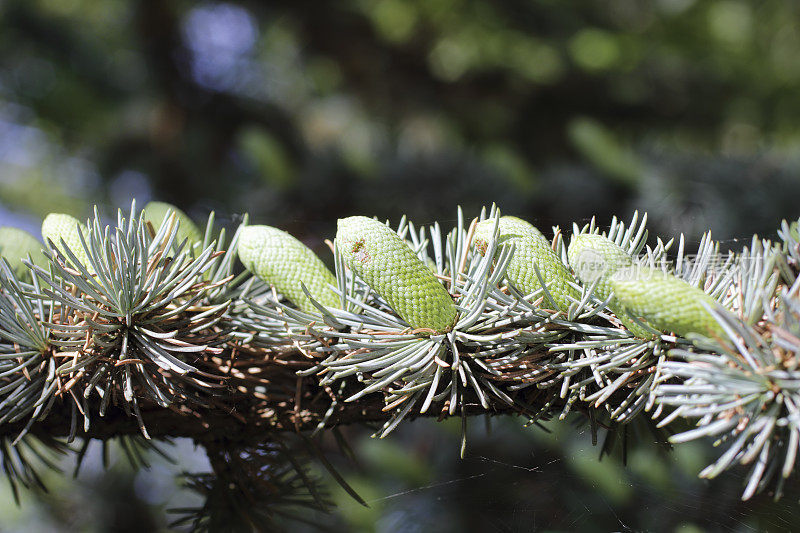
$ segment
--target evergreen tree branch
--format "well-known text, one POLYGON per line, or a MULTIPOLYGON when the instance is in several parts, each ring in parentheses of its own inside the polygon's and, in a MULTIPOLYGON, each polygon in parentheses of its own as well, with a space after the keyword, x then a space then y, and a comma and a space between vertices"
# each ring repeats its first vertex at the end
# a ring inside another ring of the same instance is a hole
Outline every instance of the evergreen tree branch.
MULTIPOLYGON (((800 373, 797 369, 800 350, 800 238, 796 224, 783 224, 778 245, 755 238, 742 252, 723 254, 707 234, 691 257, 682 239, 647 245, 646 217, 635 216, 629 225, 615 219, 605 232, 593 222, 574 229, 569 248, 557 227, 551 244, 528 223, 486 209, 469 224, 460 210, 456 227, 444 234, 438 224, 423 229, 404 219, 396 230, 363 216, 344 219, 334 244, 334 274, 287 233, 243 223, 230 238, 214 229, 213 214, 202 233, 183 213, 156 204, 138 214, 134 204, 128 217, 119 212, 115 226, 105 225, 97 213, 85 224, 66 216, 49 216, 42 231, 48 242, 41 258, 4 258, 0 265, 0 435, 6 445, 7 476, 27 487, 39 484, 26 456, 15 451, 33 438, 52 443, 56 437, 108 440, 119 437, 167 440, 186 436, 214 451, 223 443, 262 459, 261 442, 279 442, 292 433, 311 434, 345 424, 373 424, 379 437, 389 435, 401 422, 420 417, 468 417, 480 414, 520 414, 530 423, 578 410, 586 413, 594 435, 598 426, 613 428, 647 418, 668 429, 681 418, 696 426, 671 437, 673 444, 708 436, 730 444, 718 461, 700 473, 710 478, 738 463, 749 465, 744 498, 772 486, 779 497, 784 481, 793 473, 800 442, 800 373), (236 268, 237 253, 254 276, 236 268), (675 260, 667 255, 677 242, 675 260)), ((282 476, 290 471, 303 478, 302 468, 287 458, 290 469, 271 463, 265 474, 282 476)), ((199 491, 211 493, 217 483, 197 476, 187 483, 199 491)))

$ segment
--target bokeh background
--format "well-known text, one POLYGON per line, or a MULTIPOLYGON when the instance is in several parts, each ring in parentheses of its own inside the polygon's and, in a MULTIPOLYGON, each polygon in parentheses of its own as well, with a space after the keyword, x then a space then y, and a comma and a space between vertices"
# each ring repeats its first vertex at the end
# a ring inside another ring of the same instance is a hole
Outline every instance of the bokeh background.
MULTIPOLYGON (((651 233, 669 238, 683 232, 692 243, 708 228, 726 246, 740 248, 754 233, 771 238, 781 219, 800 216, 800 4, 783 0, 521 0, 301 0, 262 2, 192 2, 181 0, 0 0, 0 224, 22 227, 38 235, 42 217, 55 210, 86 218, 95 204, 104 215, 154 198, 174 203, 202 222, 212 209, 223 224, 234 225, 246 211, 254 222, 280 226, 324 254, 323 239, 333 237, 337 218, 357 213, 395 220, 405 213, 417 223, 453 222, 457 204, 470 216, 491 202, 544 228, 587 222, 593 214, 605 225, 613 214, 627 219, 635 209, 649 213, 651 233)), ((466 459, 458 459, 458 425, 414 421, 386 441, 368 440, 369 431, 348 430, 361 466, 342 464, 346 477, 372 505, 365 510, 332 485, 339 510, 323 522, 336 531, 737 531, 790 529, 800 525, 796 489, 775 505, 766 495, 740 503, 741 480, 735 475, 709 483, 694 477, 714 451, 707 445, 683 445, 667 457, 648 432, 631 430, 626 467, 617 448, 600 463, 586 427, 577 421, 545 424, 551 433, 510 420, 472 421, 466 459)), ((25 496, 19 509, 5 496, 0 504, 1 529, 36 531, 163 531, 171 519, 165 509, 193 504, 191 495, 177 490, 174 473, 208 468, 203 455, 188 442, 177 442, 172 452, 176 465, 153 456, 150 471, 134 471, 114 452, 108 473, 93 448, 79 477, 52 475, 50 497, 25 496)))

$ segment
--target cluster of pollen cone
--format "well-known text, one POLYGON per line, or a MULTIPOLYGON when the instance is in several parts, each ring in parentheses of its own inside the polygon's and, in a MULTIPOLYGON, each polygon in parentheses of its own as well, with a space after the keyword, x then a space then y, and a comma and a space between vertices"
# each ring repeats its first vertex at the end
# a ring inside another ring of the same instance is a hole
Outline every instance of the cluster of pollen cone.
POLYGON ((113 408, 134 416, 147 435, 146 411, 156 408, 195 413, 226 408, 232 397, 247 398, 265 410, 293 403, 292 382, 321 391, 329 404, 316 422, 323 428, 350 403, 379 398, 387 416, 377 434, 384 437, 406 417, 460 415, 492 411, 521 414, 529 422, 578 410, 609 426, 644 418, 665 427, 678 417, 692 421, 697 427, 672 437, 675 442, 707 436, 734 442, 727 454, 703 473, 710 477, 734 463, 752 464, 746 496, 777 478, 779 486, 792 471, 798 442, 795 391, 799 330, 797 225, 783 224, 778 243, 756 239, 740 253, 723 253, 707 234, 692 255, 682 239, 648 242, 645 216, 626 224, 614 219, 609 227, 574 226, 568 238, 556 227, 550 239, 527 221, 488 208, 469 221, 459 209, 457 226, 445 232, 437 223, 423 228, 403 219, 397 228, 363 215, 340 219, 328 262, 321 259, 296 238, 275 227, 241 223, 229 243, 210 218, 204 232, 175 207, 154 202, 107 225, 96 216, 85 223, 66 215, 50 214, 42 225, 43 244, 18 229, 0 228, 0 423, 14 423, 24 430, 65 404, 73 411, 74 426, 88 427, 113 408))

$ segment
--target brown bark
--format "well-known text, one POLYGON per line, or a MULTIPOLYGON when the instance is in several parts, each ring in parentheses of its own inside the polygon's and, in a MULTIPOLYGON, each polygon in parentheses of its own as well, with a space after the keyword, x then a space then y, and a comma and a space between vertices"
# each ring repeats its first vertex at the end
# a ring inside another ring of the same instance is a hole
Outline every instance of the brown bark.
MULTIPOLYGON (((294 373, 296 369, 307 367, 307 359, 296 353, 258 355, 254 351, 245 358, 239 358, 235 366, 242 371, 229 378, 227 394, 218 396, 214 407, 201 407, 177 404, 164 408, 152 403, 141 402, 141 416, 149 436, 154 439, 178 437, 190 438, 201 444, 222 440, 247 444, 261 443, 269 433, 291 431, 310 431, 318 426, 331 406, 333 393, 319 386, 315 377, 297 378, 294 373), (267 394, 255 392, 254 383, 269 383, 267 394), (256 377, 242 380, 249 373, 256 377)), ((29 434, 53 437, 67 437, 74 433, 75 437, 107 440, 115 437, 142 433, 137 417, 128 413, 119 405, 111 406, 103 417, 97 415, 97 401, 89 402, 90 427, 84 432, 84 418, 72 401, 72 395, 64 394, 45 419, 32 424, 29 434)), ((326 422, 326 427, 354 424, 382 424, 391 418, 395 410, 385 411, 382 394, 376 393, 348 403, 341 398, 326 422)), ((504 404, 496 404, 486 411, 477 402, 466 402, 463 415, 470 416, 482 414, 511 414, 520 410, 504 404)), ((27 421, 0 425, 0 436, 15 438, 24 428, 27 421)), ((422 417, 447 418, 450 414, 433 406, 426 414, 419 414, 413 410, 407 415, 406 420, 422 417)), ((527 398, 534 405, 542 402, 527 398)), ((215 362, 230 360, 223 356, 215 362)), ((455 416, 462 416, 458 410, 455 416)))

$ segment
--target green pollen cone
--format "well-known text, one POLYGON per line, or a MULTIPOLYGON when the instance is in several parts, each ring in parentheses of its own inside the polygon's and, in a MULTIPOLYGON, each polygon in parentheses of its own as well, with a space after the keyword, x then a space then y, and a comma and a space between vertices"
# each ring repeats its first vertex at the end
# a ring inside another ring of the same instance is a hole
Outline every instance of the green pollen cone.
POLYGON ((42 252, 43 246, 38 240, 29 233, 18 228, 5 226, 0 228, 0 256, 6 259, 14 274, 17 279, 28 282, 32 280, 30 269, 21 260, 27 259, 30 253, 31 260, 33 264, 41 266, 45 265, 47 261, 42 252))
POLYGON ((348 267, 389 303, 398 314, 413 327, 430 329, 440 333, 450 330, 456 322, 457 312, 453 299, 429 268, 391 228, 373 219, 361 216, 339 219, 336 240, 337 247, 348 267))
POLYGON ((618 269, 627 267, 633 264, 632 257, 618 245, 606 237, 596 234, 579 234, 573 236, 568 248, 568 255, 569 261, 577 277, 586 285, 590 285, 599 278, 595 291, 597 297, 604 300, 611 294, 610 278, 618 269))
POLYGON ((42 235, 46 245, 50 246, 48 241, 52 241, 52 243, 66 259, 69 264, 71 261, 65 252, 61 241, 63 240, 69 249, 81 263, 91 271, 89 264, 88 257, 80 239, 80 234, 82 234, 88 245, 88 230, 84 224, 74 217, 66 214, 50 213, 44 220, 42 226, 42 235))
POLYGON ((254 225, 244 227, 240 235, 237 251, 239 258, 247 270, 254 274, 264 281, 271 284, 301 310, 312 312, 318 311, 300 287, 302 282, 316 301, 328 307, 340 307, 340 299, 329 286, 336 286, 336 278, 313 252, 293 236, 276 228, 263 225, 254 225))
POLYGON ((610 282, 617 300, 632 316, 640 317, 657 329, 673 332, 680 336, 685 336, 689 333, 697 333, 708 336, 722 335, 721 327, 705 306, 714 309, 719 305, 711 296, 673 275, 647 268, 629 267, 618 271, 612 276, 610 282))
MULTIPOLYGON (((625 250, 605 236, 589 233, 573 235, 567 251, 570 264, 581 282, 588 286, 598 280, 594 293, 600 300, 606 300, 612 292, 611 279, 614 274, 621 269, 630 267, 633 263, 633 259, 625 250)), ((652 332, 640 326, 630 318, 616 297, 608 303, 608 307, 629 331, 636 337, 648 339, 654 336, 652 332)))
POLYGON ((203 238, 203 234, 190 218, 183 211, 168 203, 152 201, 145 206, 142 212, 145 220, 151 223, 157 233, 162 224, 167 218, 170 211, 175 213, 178 225, 177 230, 177 244, 180 244, 183 240, 187 240, 187 247, 191 248, 191 246, 202 242, 203 238))
MULTIPOLYGON (((570 298, 578 299, 578 293, 570 284, 574 279, 566 266, 559 260, 550 243, 537 228, 522 219, 511 216, 502 216, 499 223, 498 245, 514 243, 515 249, 514 254, 509 262, 506 272, 507 279, 517 288, 525 294, 529 294, 539 289, 541 284, 534 267, 535 265, 544 281, 551 296, 560 310, 566 311, 572 302, 570 298)), ((474 237, 474 246, 483 255, 492 237, 495 219, 480 221, 476 226, 474 237)))

